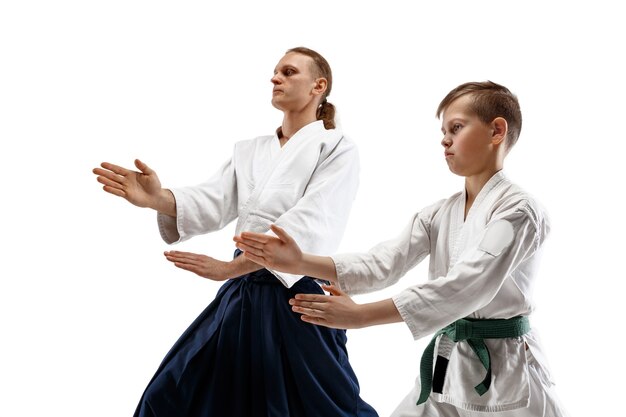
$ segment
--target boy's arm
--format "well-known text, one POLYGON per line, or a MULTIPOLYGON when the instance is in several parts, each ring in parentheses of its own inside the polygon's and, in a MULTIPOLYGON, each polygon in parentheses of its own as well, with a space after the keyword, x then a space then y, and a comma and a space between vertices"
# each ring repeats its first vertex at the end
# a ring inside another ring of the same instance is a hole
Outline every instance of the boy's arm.
POLYGON ((365 304, 357 304, 346 294, 334 286, 328 286, 324 285, 323 288, 331 293, 331 296, 312 294, 297 294, 290 302, 293 311, 302 314, 301 319, 307 322, 332 328, 349 329, 361 328, 376 325, 393 323, 402 321, 402 317, 391 299, 387 299, 365 304))
POLYGON ((344 290, 353 294, 371 292, 392 285, 409 270, 426 257, 430 252, 429 223, 433 214, 440 205, 436 205, 415 215, 401 233, 395 238, 379 244, 366 253, 360 253, 337 255, 330 257, 319 256, 303 253, 293 238, 281 228, 272 224, 271 229, 277 237, 264 234, 245 232, 234 238, 238 248, 244 251, 247 258, 267 268, 295 274, 303 274, 337 283, 344 290))
POLYGON ((360 305, 356 304, 344 293, 333 287, 325 287, 332 295, 297 294, 290 302, 294 311, 303 314, 302 320, 312 323, 335 328, 357 328, 394 322, 405 321, 416 339, 432 333, 460 318, 466 317, 487 304, 493 299, 510 273, 523 261, 534 254, 543 239, 541 228, 527 213, 518 212, 510 216, 490 223, 475 246, 467 249, 460 260, 450 270, 447 275, 409 288, 390 299, 360 305))
POLYGON ((338 283, 341 289, 352 295, 371 292, 385 288, 394 284, 410 270, 430 254, 431 246, 430 232, 432 216, 442 206, 438 203, 415 214, 401 232, 394 238, 380 243, 364 253, 351 253, 331 255, 335 265, 338 283))
POLYGON ((488 223, 482 235, 476 237, 476 242, 465 249, 460 258, 449 270, 446 275, 408 288, 392 298, 403 319, 407 324, 415 339, 428 335, 461 318, 467 317, 492 302, 506 281, 522 262, 530 259, 539 249, 547 232, 547 225, 528 210, 522 208, 488 223))
POLYGON ((265 234, 249 232, 244 232, 239 236, 233 237, 237 247, 244 252, 244 256, 251 261, 266 268, 292 274, 305 275, 327 280, 336 283, 337 277, 334 264, 332 258, 304 253, 292 237, 283 229, 276 225, 269 226, 276 237, 265 234))

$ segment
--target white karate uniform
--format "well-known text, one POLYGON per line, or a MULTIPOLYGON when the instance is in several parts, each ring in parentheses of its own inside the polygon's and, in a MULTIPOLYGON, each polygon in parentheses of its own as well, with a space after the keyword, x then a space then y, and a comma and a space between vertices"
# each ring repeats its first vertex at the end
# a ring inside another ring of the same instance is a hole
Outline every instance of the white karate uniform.
MULTIPOLYGON (((172 189, 176 202, 177 213, 176 218, 159 213, 157 219, 162 238, 169 244, 187 240, 193 236, 219 230, 238 217, 235 234, 247 231, 267 233, 272 222, 283 228, 308 252, 321 255, 328 255, 336 251, 343 235, 358 186, 359 158, 355 144, 345 137, 339 129, 325 130, 322 121, 316 121, 303 127, 281 148, 277 134, 236 142, 231 159, 207 181, 196 186, 172 189)), ((290 287, 303 276, 271 271, 285 286, 290 287)))
MULTIPOLYGON (((461 318, 506 319, 518 316, 529 316, 533 310, 532 293, 543 243, 549 231, 549 223, 545 212, 534 199, 507 179, 501 170, 489 180, 479 193, 464 220, 465 191, 431 205, 415 215, 400 235, 393 239, 379 244, 366 253, 333 255, 340 287, 351 294, 370 292, 393 284, 429 254, 429 281, 410 287, 393 297, 393 301, 415 339, 425 337, 461 318)), ((441 393, 431 393, 428 401, 420 406, 416 405, 420 390, 419 377, 416 385, 395 412, 394 416, 430 416, 471 415, 475 412, 490 412, 509 416, 563 416, 552 388, 552 381, 534 329, 520 338, 485 339, 492 361, 492 381, 489 390, 481 397, 473 388, 481 382, 487 371, 465 340, 455 343, 445 336, 439 336, 435 353, 450 359, 441 393)))

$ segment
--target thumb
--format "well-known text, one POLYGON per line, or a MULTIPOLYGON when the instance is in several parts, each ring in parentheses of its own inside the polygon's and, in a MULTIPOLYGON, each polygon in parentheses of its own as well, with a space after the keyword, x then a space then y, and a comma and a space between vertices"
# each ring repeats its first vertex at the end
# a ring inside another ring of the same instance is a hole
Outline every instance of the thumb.
POLYGON ((322 288, 330 293, 331 295, 336 296, 346 296, 348 295, 336 286, 334 285, 322 285, 322 288))
POLYGON ((273 223, 270 227, 271 229, 281 241, 285 242, 289 242, 293 241, 293 238, 282 228, 274 224, 273 223))
POLYGON ((155 174, 154 173, 154 171, 144 163, 138 159, 135 159, 135 166, 143 173, 147 175, 155 174))

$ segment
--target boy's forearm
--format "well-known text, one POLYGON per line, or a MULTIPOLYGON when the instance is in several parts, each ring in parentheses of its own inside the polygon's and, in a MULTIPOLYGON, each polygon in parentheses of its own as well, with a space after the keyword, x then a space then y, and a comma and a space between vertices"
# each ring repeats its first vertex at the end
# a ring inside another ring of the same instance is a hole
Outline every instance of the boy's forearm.
POLYGON ((367 327, 377 325, 395 323, 404 321, 403 319, 394 303, 392 299, 387 299, 379 301, 360 305, 362 321, 361 322, 361 327, 367 327))
POLYGON ((300 273, 304 275, 321 279, 324 279, 336 284, 338 280, 334 262, 331 257, 323 256, 319 256, 303 253, 302 259, 298 268, 300 273))

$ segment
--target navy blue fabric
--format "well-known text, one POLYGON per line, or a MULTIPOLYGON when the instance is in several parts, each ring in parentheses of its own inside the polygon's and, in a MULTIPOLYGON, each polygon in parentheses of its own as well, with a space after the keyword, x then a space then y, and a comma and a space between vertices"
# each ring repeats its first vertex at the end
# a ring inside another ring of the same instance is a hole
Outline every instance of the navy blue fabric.
POLYGON ((360 398, 358 381, 348 361, 346 330, 335 330, 302 322, 299 314, 292 312, 288 300, 297 293, 324 293, 312 278, 304 277, 290 289, 286 288, 268 271, 264 269, 229 281, 221 287, 216 297, 182 335, 166 356, 147 387, 135 412, 134 417, 309 417, 378 416, 373 408, 360 398))

